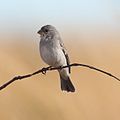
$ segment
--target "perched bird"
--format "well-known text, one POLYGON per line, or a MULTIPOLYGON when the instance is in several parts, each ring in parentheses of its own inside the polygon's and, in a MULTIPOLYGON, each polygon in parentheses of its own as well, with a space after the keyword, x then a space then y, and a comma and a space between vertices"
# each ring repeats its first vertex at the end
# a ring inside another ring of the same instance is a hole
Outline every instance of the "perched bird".
MULTIPOLYGON (((65 66, 70 64, 69 58, 63 43, 58 32, 55 27, 54 27, 51 25, 46 25, 42 27, 38 32, 39 35, 40 33, 40 39, 41 37, 39 47, 41 58, 42 58, 44 62, 53 67, 60 67, 65 66)), ((75 89, 70 79, 70 67, 66 68, 60 69, 58 71, 60 76, 61 86, 61 90, 63 90, 69 92, 74 92, 75 90, 75 89)))

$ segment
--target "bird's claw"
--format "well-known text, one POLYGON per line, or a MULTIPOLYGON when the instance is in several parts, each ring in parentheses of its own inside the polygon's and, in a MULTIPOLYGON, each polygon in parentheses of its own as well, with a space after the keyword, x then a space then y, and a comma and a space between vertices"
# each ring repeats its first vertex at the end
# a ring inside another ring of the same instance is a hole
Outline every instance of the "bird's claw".
POLYGON ((50 66, 49 65, 48 70, 51 70, 52 66, 50 66))
POLYGON ((46 73, 47 69, 46 68, 42 68, 42 74, 46 75, 46 73))
POLYGON ((52 66, 50 66, 46 68, 42 68, 42 74, 46 75, 46 71, 49 70, 51 70, 52 66))
POLYGON ((63 67, 61 66, 59 66, 59 68, 61 71, 63 67))

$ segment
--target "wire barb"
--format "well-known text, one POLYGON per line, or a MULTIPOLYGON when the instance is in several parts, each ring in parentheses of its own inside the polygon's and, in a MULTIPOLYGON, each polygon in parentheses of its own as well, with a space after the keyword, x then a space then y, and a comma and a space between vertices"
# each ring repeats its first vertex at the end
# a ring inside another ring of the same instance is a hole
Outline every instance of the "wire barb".
POLYGON ((117 77, 108 72, 105 71, 97 68, 93 66, 88 65, 84 64, 75 63, 68 65, 64 66, 60 67, 62 66, 58 67, 54 67, 56 68, 49 66, 48 67, 37 70, 37 71, 30 74, 23 75, 19 76, 16 76, 12 79, 0 86, 0 90, 4 89, 5 88, 9 85, 15 81, 20 80, 31 77, 35 75, 40 73, 45 74, 46 74, 47 71, 57 70, 69 67, 77 66, 75 67, 79 66, 80 67, 87 67, 87 68, 95 70, 105 74, 116 79, 116 80, 120 81, 120 79, 117 77))

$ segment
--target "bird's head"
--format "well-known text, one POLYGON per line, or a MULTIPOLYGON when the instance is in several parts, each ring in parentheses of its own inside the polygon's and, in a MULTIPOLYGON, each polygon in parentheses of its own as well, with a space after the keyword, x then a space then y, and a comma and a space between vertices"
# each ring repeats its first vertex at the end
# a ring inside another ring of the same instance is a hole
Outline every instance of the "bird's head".
POLYGON ((42 27, 37 33, 40 34, 41 38, 43 36, 47 36, 52 37, 56 35, 57 34, 58 34, 57 30, 55 29, 56 28, 51 25, 46 25, 42 27))

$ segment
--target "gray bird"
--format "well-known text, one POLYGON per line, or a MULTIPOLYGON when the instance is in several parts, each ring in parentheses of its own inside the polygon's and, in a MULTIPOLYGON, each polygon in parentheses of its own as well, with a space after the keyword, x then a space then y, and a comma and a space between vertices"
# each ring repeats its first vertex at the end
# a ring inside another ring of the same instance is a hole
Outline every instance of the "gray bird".
MULTIPOLYGON (((40 42, 39 47, 41 58, 42 58, 44 62, 53 67, 58 67, 68 65, 70 64, 69 58, 63 43, 58 32, 55 28, 56 27, 54 27, 50 25, 46 25, 42 27, 38 32, 38 35, 39 33, 41 38, 40 42)), ((58 70, 60 76, 61 86, 61 90, 63 90, 69 92, 75 92, 75 89, 71 81, 69 75, 70 77, 70 66, 69 68, 65 68, 58 70)))

